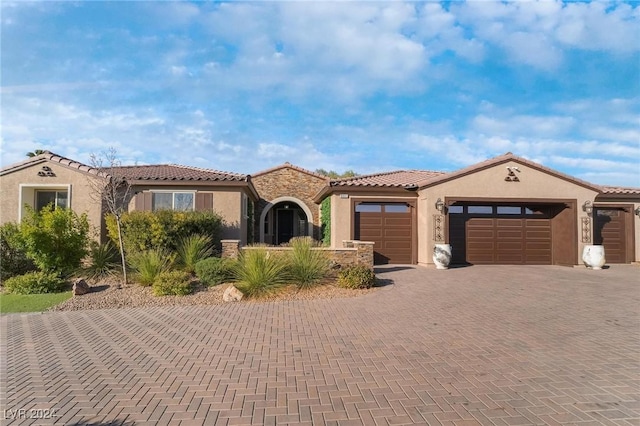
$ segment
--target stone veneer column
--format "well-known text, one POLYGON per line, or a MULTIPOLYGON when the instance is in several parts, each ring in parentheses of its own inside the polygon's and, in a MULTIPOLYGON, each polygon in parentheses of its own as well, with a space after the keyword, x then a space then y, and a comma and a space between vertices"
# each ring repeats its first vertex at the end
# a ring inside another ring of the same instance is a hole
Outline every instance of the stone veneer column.
POLYGON ((221 256, 222 258, 237 259, 240 253, 240 248, 241 240, 221 240, 222 251, 221 256))
POLYGON ((374 265, 374 242, 360 241, 353 241, 353 245, 357 250, 357 258, 356 263, 362 265, 366 266, 373 269, 374 265))

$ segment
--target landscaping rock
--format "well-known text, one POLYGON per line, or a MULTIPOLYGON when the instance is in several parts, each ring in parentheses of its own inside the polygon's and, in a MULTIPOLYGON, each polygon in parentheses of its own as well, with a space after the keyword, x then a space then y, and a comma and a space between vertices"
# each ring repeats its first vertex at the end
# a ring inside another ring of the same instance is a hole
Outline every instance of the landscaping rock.
POLYGON ((90 292, 90 288, 89 286, 84 279, 79 279, 74 282, 73 287, 73 295, 75 296, 84 295, 90 292))
POLYGON ((240 301, 243 297, 243 293, 234 286, 232 286, 234 285, 230 286, 224 291, 223 296, 223 301, 226 302, 235 302, 240 301))

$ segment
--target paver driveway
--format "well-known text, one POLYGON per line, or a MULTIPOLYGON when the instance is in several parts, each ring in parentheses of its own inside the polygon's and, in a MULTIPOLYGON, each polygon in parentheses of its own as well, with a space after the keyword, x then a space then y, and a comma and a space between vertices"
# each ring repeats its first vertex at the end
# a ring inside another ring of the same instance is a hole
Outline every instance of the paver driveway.
POLYGON ((640 305, 639 268, 625 265, 599 271, 558 267, 480 266, 442 271, 422 268, 392 267, 380 270, 379 277, 394 282, 375 293, 354 299, 272 303, 253 303, 206 307, 184 307, 14 315, 2 316, 2 405, 5 423, 62 424, 434 424, 640 424, 640 305), (11 417, 44 417, 54 409, 55 418, 11 421, 11 417))

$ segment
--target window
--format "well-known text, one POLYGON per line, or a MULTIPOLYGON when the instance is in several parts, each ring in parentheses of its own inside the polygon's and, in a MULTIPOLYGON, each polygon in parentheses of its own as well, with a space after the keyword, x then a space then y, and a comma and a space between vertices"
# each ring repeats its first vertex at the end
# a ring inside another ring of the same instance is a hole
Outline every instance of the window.
POLYGON ((152 211, 161 210, 194 211, 194 193, 190 192, 154 192, 152 195, 152 211))
POLYGON ((447 208, 448 213, 451 214, 462 214, 463 212, 463 206, 459 205, 452 205, 447 208))
POLYGON ((498 214, 511 215, 518 215, 522 214, 522 208, 518 206, 497 206, 497 212, 498 214))
POLYGON ((408 213, 410 210, 408 205, 406 204, 385 204, 385 212, 390 213, 408 213))
POLYGON ((70 207, 68 205, 68 192, 59 190, 36 190, 36 211, 40 211, 47 205, 51 204, 55 207, 64 208, 70 207))
POLYGON ((490 214, 494 211, 493 210, 492 206, 468 206, 468 213, 473 214, 490 214))
POLYGON ((356 204, 355 210, 356 212, 361 213, 379 213, 383 210, 381 204, 361 203, 357 205, 356 204))

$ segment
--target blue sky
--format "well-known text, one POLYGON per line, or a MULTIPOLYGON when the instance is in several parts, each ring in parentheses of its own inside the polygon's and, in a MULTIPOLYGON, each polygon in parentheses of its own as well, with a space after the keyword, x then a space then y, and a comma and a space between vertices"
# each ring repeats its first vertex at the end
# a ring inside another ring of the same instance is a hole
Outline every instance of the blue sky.
POLYGON ((24 159, 26 152, 41 147, 80 161, 88 161, 89 155, 114 146, 125 164, 176 163, 238 172, 252 173, 287 161, 312 170, 319 168, 366 173, 396 169, 455 170, 508 151, 596 184, 640 186, 640 3, 484 2, 237 2, 233 3, 153 2, 1 2, 2 166, 24 159))

